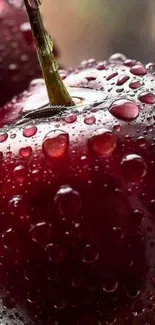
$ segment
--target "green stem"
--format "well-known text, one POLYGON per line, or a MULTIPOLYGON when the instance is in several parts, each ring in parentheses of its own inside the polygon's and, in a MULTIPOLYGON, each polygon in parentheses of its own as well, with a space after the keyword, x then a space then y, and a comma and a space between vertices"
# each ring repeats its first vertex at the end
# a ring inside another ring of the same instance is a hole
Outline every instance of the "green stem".
POLYGON ((56 61, 52 52, 53 47, 53 43, 43 24, 43 23, 39 8, 38 0, 24 0, 29 19, 31 26, 38 56, 46 86, 50 104, 53 105, 70 106, 75 105, 66 88, 59 74, 57 61, 56 61))

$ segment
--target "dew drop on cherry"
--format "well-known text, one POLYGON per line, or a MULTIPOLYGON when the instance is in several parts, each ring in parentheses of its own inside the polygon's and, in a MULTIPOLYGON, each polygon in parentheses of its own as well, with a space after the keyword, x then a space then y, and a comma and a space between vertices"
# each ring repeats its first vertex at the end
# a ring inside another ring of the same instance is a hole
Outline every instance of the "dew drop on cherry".
POLYGON ((125 121, 129 121, 133 120, 137 118, 139 114, 139 107, 136 103, 136 102, 130 100, 124 99, 119 99, 112 103, 112 104, 109 109, 109 111, 113 116, 117 118, 125 121))
POLYGON ((52 238, 52 224, 50 224, 46 222, 41 222, 32 226, 29 231, 30 236, 32 241, 37 244, 45 246, 43 245, 45 245, 51 242, 52 238))
POLYGON ((97 121, 96 120, 95 116, 92 115, 92 116, 85 117, 84 119, 84 123, 88 125, 92 125, 93 124, 97 121))
POLYGON ((42 148, 44 155, 48 157, 49 158, 60 158, 64 156, 67 153, 69 145, 69 135, 65 131, 59 130, 53 130, 46 135, 43 141, 42 148))
POLYGON ((30 137, 36 134, 37 130, 37 127, 34 125, 29 125, 25 127, 23 131, 23 136, 28 137, 30 137))
POLYGON ((139 80, 136 80, 132 81, 129 85, 129 87, 132 89, 137 89, 143 86, 144 85, 143 81, 139 80))
POLYGON ((29 146, 25 147, 23 147, 19 149, 19 155, 24 158, 29 158, 31 156, 32 152, 32 148, 29 146))
POLYGON ((105 293, 112 293, 116 292, 116 291, 118 288, 118 282, 116 281, 106 281, 108 282, 104 284, 103 288, 102 288, 105 293))
POLYGON ((146 74, 147 72, 146 68, 142 65, 138 64, 134 65, 132 68, 131 66, 130 72, 135 75, 140 76, 142 76, 146 74))
POLYGON ((94 131, 88 140, 88 147, 97 155, 103 157, 108 157, 112 155, 117 145, 117 136, 114 134, 109 130, 102 128, 99 129, 94 131))
POLYGON ((8 137, 8 134, 4 132, 0 132, 0 143, 6 141, 8 137))
POLYGON ((77 119, 77 115, 75 114, 69 114, 71 115, 67 115, 64 119, 66 123, 74 123, 77 119))
POLYGON ((147 92, 145 93, 143 93, 138 96, 138 98, 142 103, 147 104, 154 104, 155 102, 155 95, 153 93, 147 92))
POLYGON ((145 161, 141 156, 134 154, 131 154, 124 156, 121 162, 121 172, 124 178, 125 179, 130 182, 134 182, 138 181, 144 177, 146 175, 147 171, 147 166, 145 161))
POLYGON ((65 253, 65 248, 62 246, 58 244, 54 243, 49 243, 46 247, 46 254, 48 261, 54 264, 58 264, 62 263, 65 258, 66 252, 65 253))
POLYGON ((72 220, 73 221, 78 218, 80 217, 80 212, 82 204, 82 201, 79 192, 68 185, 64 185, 60 187, 55 196, 54 201, 57 208, 58 213, 64 218, 68 218, 72 220))
POLYGON ((24 213, 25 209, 24 199, 22 195, 18 195, 14 196, 10 199, 9 204, 9 211, 11 215, 17 215, 21 217, 23 216, 23 211, 24 213))
POLYGON ((87 264, 91 264, 97 262, 99 258, 99 254, 93 247, 91 244, 87 244, 84 249, 83 252, 82 259, 83 263, 87 264))
POLYGON ((127 59, 125 55, 121 53, 116 53, 114 54, 109 57, 109 61, 122 61, 122 62, 126 60, 127 59))
POLYGON ((118 75, 118 72, 114 72, 112 73, 106 77, 107 82, 108 81, 112 79, 118 75))
POLYGON ((116 85, 121 86, 119 85, 123 85, 126 81, 128 81, 130 77, 129 76, 124 74, 125 75, 122 75, 118 77, 116 85))
POLYGON ((23 182, 25 180, 26 176, 26 171, 24 166, 23 165, 19 165, 15 167, 13 171, 13 175, 16 181, 17 180, 19 182, 23 182))
POLYGON ((141 136, 136 139, 136 143, 137 143, 139 147, 145 147, 146 145, 146 139, 142 136, 141 136))
POLYGON ((126 61, 125 59, 124 65, 128 67, 131 67, 136 65, 136 61, 132 59, 127 59, 126 61))
POLYGON ((100 62, 96 65, 96 69, 99 70, 103 70, 107 67, 106 66, 104 62, 100 62))

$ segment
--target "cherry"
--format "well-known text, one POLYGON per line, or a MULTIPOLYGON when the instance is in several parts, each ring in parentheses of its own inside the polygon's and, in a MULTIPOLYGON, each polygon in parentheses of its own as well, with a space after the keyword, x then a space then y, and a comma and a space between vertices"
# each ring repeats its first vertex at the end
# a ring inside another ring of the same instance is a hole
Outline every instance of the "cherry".
POLYGON ((1 128, 0 141, 1 162, 0 175, 0 210, 1 214, 0 239, 0 282, 6 292, 2 296, 4 306, 10 309, 24 310, 24 323, 63 325, 104 324, 145 324, 154 322, 155 276, 154 238, 155 222, 155 183, 153 178, 155 165, 154 104, 154 90, 155 78, 150 66, 128 59, 120 53, 112 55, 107 61, 97 62, 92 59, 82 62, 76 70, 63 71, 62 80, 58 72, 58 67, 49 47, 49 36, 43 28, 42 22, 39 17, 39 36, 34 27, 34 19, 39 16, 38 2, 25 0, 33 31, 45 81, 41 79, 32 82, 28 90, 5 106, 0 113, 1 128), (41 42, 44 55, 39 51, 41 42), (29 314, 29 321, 25 320, 29 314), (46 86, 49 98, 47 98, 46 86))

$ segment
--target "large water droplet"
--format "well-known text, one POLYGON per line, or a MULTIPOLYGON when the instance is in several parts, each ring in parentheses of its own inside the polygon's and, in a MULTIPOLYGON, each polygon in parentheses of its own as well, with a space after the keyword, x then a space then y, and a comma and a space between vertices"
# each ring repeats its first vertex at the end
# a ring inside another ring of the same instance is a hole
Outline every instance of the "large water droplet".
POLYGON ((88 116, 84 119, 84 123, 88 125, 94 124, 96 121, 96 120, 95 116, 88 116))
POLYGON ((135 60, 131 59, 127 59, 126 61, 125 59, 124 65, 130 67, 135 66, 136 62, 135 60))
POLYGON ((138 181, 146 175, 147 171, 147 166, 145 161, 141 156, 134 154, 131 154, 124 156, 121 162, 121 172, 124 178, 129 181, 132 182, 138 181))
POLYGON ((129 85, 129 87, 132 89, 137 89, 143 86, 144 85, 143 81, 137 80, 132 81, 129 85))
POLYGON ((142 76, 146 74, 147 72, 146 68, 142 65, 138 64, 134 65, 132 68, 131 66, 130 72, 135 75, 142 76))
POLYGON ((51 242, 52 236, 52 224, 50 224, 45 222, 41 222, 32 226, 29 231, 31 238, 33 242, 43 246, 46 245, 51 242))
POLYGON ((64 185, 60 187, 55 196, 54 201, 57 207, 57 209, 59 213, 62 217, 68 218, 74 221, 76 219, 80 217, 80 212, 82 204, 81 198, 79 192, 74 189, 68 185, 64 185))
POLYGON ((13 175, 15 179, 19 182, 23 182, 25 180, 26 176, 26 171, 24 166, 20 165, 19 165, 15 167, 13 171, 13 175))
POLYGON ((46 246, 46 252, 48 261, 54 264, 58 264, 62 262, 65 258, 66 252, 65 253, 65 248, 62 246, 58 244, 54 243, 51 243, 46 246))
POLYGON ((116 85, 120 85, 119 86, 124 84, 127 80, 129 80, 130 77, 129 76, 124 74, 125 75, 122 75, 118 77, 116 85))
POLYGON ((47 134, 43 141, 42 148, 44 154, 49 158, 60 158, 64 156, 67 153, 69 145, 69 134, 61 130, 53 130, 47 134))
POLYGON ((117 136, 114 134, 109 130, 102 128, 99 129, 94 131, 91 136, 88 140, 88 145, 91 150, 99 156, 104 157, 106 157, 111 156, 115 149, 117 145, 117 136))
POLYGON ((0 132, 0 142, 2 142, 6 141, 7 137, 8 139, 8 134, 4 132, 0 132))
POLYGON ((25 127, 23 131, 23 136, 28 137, 30 137, 36 134, 37 130, 37 127, 34 125, 29 125, 25 127))
POLYGON ((147 104, 154 104, 155 102, 155 95, 154 94, 149 92, 147 92, 140 94, 138 97, 138 98, 142 103, 147 104))
POLYGON ((99 70, 104 70, 106 66, 105 62, 100 62, 96 65, 96 69, 99 70))
POLYGON ((121 53, 116 53, 114 54, 109 57, 109 61, 122 61, 122 62, 126 60, 127 59, 125 55, 121 53))
POLYGON ((119 119, 126 121, 128 121, 133 120, 137 118, 139 114, 139 107, 136 103, 136 102, 130 100, 124 99, 120 99, 114 102, 113 102, 109 109, 109 112, 114 116, 119 119))
POLYGON ((99 253, 95 250, 97 249, 93 248, 91 244, 87 244, 84 249, 82 259, 83 263, 88 264, 94 263, 98 261, 97 260, 99 259, 99 253))
POLYGON ((29 158, 31 156, 32 152, 32 148, 29 146, 21 148, 19 150, 19 155, 24 158, 29 158))
POLYGON ((65 122, 68 123, 74 123, 77 119, 77 115, 75 114, 71 114, 65 117, 65 122))
POLYGON ((15 195, 17 196, 14 196, 10 199, 9 204, 9 212, 13 215, 17 215, 21 217, 19 218, 22 218, 24 213, 25 209, 24 199, 23 196, 19 195, 15 195))

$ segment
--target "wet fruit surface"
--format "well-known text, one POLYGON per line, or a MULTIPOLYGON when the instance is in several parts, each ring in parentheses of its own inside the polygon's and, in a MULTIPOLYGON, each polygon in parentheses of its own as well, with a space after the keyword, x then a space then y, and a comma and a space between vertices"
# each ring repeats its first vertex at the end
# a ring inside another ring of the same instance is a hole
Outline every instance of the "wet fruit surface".
POLYGON ((86 61, 81 64, 76 72, 66 72, 65 82, 68 86, 72 97, 76 98, 78 103, 74 108, 65 108, 57 115, 57 107, 43 106, 47 101, 44 84, 41 79, 32 82, 28 91, 7 105, 1 112, 1 125, 9 124, 1 129, 0 140, 0 210, 1 214, 0 227, 0 283, 5 289, 3 304, 15 314, 17 306, 30 316, 27 324, 58 325, 105 325, 109 324, 124 325, 154 325, 155 297, 155 259, 154 254, 155 236, 155 184, 153 176, 155 167, 154 76, 141 64, 118 54, 103 62, 86 61))

